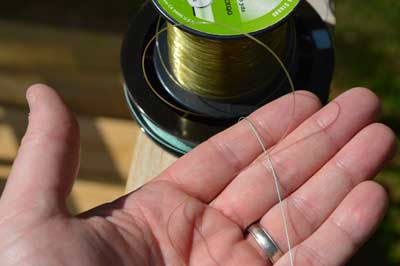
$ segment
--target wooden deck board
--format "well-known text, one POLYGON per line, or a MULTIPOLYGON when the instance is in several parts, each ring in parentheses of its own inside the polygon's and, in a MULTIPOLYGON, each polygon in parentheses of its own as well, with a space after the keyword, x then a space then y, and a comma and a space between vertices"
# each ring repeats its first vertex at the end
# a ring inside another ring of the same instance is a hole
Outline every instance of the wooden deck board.
POLYGON ((122 36, 117 34, 74 30, 70 29, 54 28, 42 25, 13 23, 0 20, 0 103, 13 105, 24 108, 25 104, 25 91, 28 86, 40 82, 53 86, 66 100, 75 112, 88 115, 97 115, 129 118, 129 113, 123 95, 119 61, 119 56, 122 36))

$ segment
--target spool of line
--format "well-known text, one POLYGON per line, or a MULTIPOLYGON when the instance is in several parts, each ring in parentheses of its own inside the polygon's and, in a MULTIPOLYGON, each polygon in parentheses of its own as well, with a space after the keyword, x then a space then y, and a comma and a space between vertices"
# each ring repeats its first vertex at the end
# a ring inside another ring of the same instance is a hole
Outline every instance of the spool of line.
MULTIPOLYGON (((167 34, 169 65, 172 74, 184 90, 206 98, 227 101, 238 100, 252 93, 256 93, 269 85, 281 69, 281 67, 273 56, 266 52, 264 48, 252 40, 244 36, 242 38, 230 39, 208 38, 183 31, 179 28, 167 22, 168 27, 167 34)), ((272 49, 279 58, 283 58, 286 52, 287 40, 286 41, 288 27, 286 23, 281 26, 271 31, 261 33, 256 36, 258 39, 272 49)))
POLYGON ((269 1, 263 0, 261 4, 246 0, 237 2, 239 9, 234 7, 236 1, 226 1, 224 5, 216 1, 179 1, 171 3, 166 0, 154 0, 153 2, 168 22, 168 31, 157 39, 157 56, 155 60, 157 75, 163 83, 165 89, 174 100, 189 111, 215 118, 234 119, 249 113, 266 102, 278 96, 289 92, 287 80, 282 70, 282 66, 278 64, 275 58, 257 43, 243 35, 251 34, 272 49, 285 64, 288 69, 293 67, 296 55, 296 47, 295 28, 291 20, 291 15, 301 4, 302 0, 276 1, 274 5, 269 1), (256 5, 258 10, 254 13, 256 5), (175 24, 180 26, 170 26, 175 24))
MULTIPOLYGON (((227 9, 220 1, 201 3, 210 5, 203 7, 194 7, 189 5, 187 1, 170 2, 166 0, 154 0, 153 4, 165 19, 159 23, 157 12, 149 3, 145 5, 133 22, 124 42, 121 56, 127 99, 130 109, 144 130, 158 143, 166 149, 179 155, 186 152, 207 138, 236 122, 239 117, 247 115, 263 104, 290 91, 289 82, 280 67, 267 51, 255 51, 260 47, 240 33, 250 33, 272 47, 288 68, 297 88, 306 88, 320 95, 322 101, 326 100, 333 67, 333 48, 326 46, 326 41, 314 37, 314 32, 327 36, 328 44, 332 43, 326 26, 307 3, 300 9, 301 1, 276 1, 277 5, 268 12, 244 23, 241 19, 229 22, 217 18, 219 12, 227 9), (170 27, 164 33, 159 35, 153 46, 148 49, 143 66, 152 88, 146 83, 141 65, 143 50, 158 31, 169 24, 178 24, 170 27), (203 23, 206 16, 210 20, 210 6, 216 23, 203 23), (181 17, 175 16, 177 12, 185 16, 195 16, 179 21, 181 17), (299 8, 297 15, 292 14, 299 8), (324 41, 324 48, 320 45, 324 41), (287 7, 288 2, 292 4, 287 7)), ((238 2, 250 3, 253 1, 229 1, 239 7, 238 2)), ((229 12, 239 12, 236 7, 229 12)), ((272 1, 257 1, 263 4, 272 1)))

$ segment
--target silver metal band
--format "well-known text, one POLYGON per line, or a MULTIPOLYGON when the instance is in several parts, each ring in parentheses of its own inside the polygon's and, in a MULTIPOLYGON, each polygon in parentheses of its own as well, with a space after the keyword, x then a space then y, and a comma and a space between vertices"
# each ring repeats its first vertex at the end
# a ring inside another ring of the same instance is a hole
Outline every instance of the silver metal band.
POLYGON ((275 263, 283 254, 282 252, 268 233, 262 227, 259 223, 255 223, 248 228, 247 231, 255 240, 263 252, 264 255, 273 263, 275 263))

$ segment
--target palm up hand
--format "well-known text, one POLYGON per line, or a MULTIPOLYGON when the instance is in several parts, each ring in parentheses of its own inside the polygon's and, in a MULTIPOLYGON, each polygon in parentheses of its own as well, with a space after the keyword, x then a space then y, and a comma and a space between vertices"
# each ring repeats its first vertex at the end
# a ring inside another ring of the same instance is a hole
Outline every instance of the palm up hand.
MULTIPOLYGON (((31 111, 29 125, 0 202, 0 265, 14 265, 116 265, 194 265, 271 265, 251 238, 246 238, 243 233, 248 226, 257 221, 267 230, 283 252, 287 251, 284 229, 272 176, 260 146, 247 124, 243 121, 207 141, 179 160, 167 170, 137 191, 75 217, 70 215, 65 204, 79 165, 79 131, 74 117, 54 91, 43 85, 35 85, 28 90, 27 96, 31 111)), ((285 96, 261 108, 248 118, 255 124, 267 148, 274 146, 271 155, 284 199, 283 205, 286 213, 296 266, 323 265, 343 265, 367 239, 378 225, 385 212, 387 201, 386 192, 376 183, 370 180, 393 154, 395 139, 393 133, 386 126, 374 122, 379 112, 379 100, 367 89, 352 89, 321 109, 316 97, 306 92, 296 92, 296 111, 293 117, 286 115, 293 98, 285 96), (281 140, 289 124, 291 132, 281 140)), ((275 265, 290 265, 287 253, 275 265)))

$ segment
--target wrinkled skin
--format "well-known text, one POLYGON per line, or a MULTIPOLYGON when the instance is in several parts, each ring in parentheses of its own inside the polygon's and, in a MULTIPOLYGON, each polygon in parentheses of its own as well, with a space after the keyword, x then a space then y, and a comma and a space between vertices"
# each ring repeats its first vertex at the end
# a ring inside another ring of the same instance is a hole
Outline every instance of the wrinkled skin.
MULTIPOLYGON (((65 204, 79 165, 79 129, 74 117, 57 94, 45 85, 35 85, 28 90, 27 97, 30 107, 29 125, 0 201, 0 266, 49 265, 138 265, 194 265, 272 265, 263 256, 252 238, 243 236, 244 229, 258 220, 276 241, 283 251, 287 252, 284 229, 271 173, 260 146, 246 122, 242 121, 207 141, 179 160, 167 170, 137 191, 75 217, 70 215, 65 204)), ((394 152, 395 139, 391 130, 384 125, 375 122, 379 109, 379 99, 367 89, 358 88, 348 91, 323 108, 315 96, 303 91, 296 93, 296 108, 293 117, 289 111, 293 97, 285 96, 261 108, 249 117, 257 128, 266 146, 273 147, 271 157, 279 177, 280 186, 284 199, 283 205, 287 216, 295 263, 296 266, 323 265, 343 265, 369 237, 381 221, 387 207, 387 194, 380 185, 371 180, 394 152), (290 123, 289 134, 285 134, 290 123)), ((288 252, 275 265, 289 265, 288 252)))

